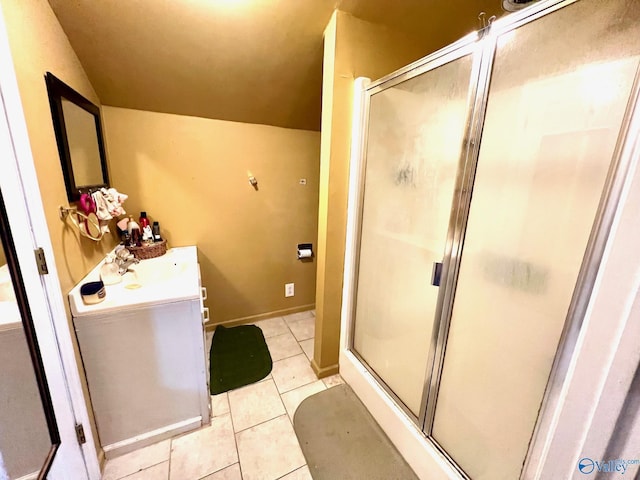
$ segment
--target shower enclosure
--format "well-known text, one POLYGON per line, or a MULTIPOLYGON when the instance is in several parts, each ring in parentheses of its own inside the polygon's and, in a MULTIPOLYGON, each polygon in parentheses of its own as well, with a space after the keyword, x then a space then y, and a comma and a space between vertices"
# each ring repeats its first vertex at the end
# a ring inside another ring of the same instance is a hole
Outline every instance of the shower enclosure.
POLYGON ((347 311, 347 348, 462 478, 495 480, 525 478, 535 436, 543 434, 545 419, 576 342, 603 250, 603 239, 610 226, 626 164, 620 153, 630 135, 629 126, 639 91, 640 3, 635 0, 543 1, 367 86, 363 95, 360 168, 354 198, 354 258, 345 275, 349 291, 347 311))

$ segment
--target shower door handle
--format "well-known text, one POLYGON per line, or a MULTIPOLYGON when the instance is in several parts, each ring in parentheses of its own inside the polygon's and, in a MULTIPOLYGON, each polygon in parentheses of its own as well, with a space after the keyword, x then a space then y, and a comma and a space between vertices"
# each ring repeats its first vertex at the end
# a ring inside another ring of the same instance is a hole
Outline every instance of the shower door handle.
POLYGON ((434 286, 440 286, 443 264, 440 262, 434 262, 433 264, 432 275, 431 284, 434 286))

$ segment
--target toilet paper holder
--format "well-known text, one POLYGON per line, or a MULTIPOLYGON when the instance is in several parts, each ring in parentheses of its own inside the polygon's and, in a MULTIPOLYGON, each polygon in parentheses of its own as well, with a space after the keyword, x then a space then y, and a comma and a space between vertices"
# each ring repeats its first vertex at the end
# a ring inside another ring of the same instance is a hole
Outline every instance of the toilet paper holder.
POLYGON ((297 259, 304 261, 310 261, 314 256, 312 248, 312 243, 302 243, 297 245, 297 259))

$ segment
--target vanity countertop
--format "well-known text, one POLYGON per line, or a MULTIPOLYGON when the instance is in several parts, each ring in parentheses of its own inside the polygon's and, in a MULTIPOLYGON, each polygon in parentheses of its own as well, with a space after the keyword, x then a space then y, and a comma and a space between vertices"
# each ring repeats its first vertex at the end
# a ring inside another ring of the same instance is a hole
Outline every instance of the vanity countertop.
POLYGON ((74 318, 97 314, 115 312, 137 306, 147 306, 200 298, 200 289, 199 268, 197 258, 197 250, 195 246, 169 248, 166 254, 155 258, 143 260, 136 264, 130 266, 129 271, 122 276, 122 282, 114 285, 106 285, 106 299, 100 303, 89 305, 84 303, 80 294, 80 288, 83 283, 100 280, 101 262, 70 291, 68 295, 71 312, 74 318))

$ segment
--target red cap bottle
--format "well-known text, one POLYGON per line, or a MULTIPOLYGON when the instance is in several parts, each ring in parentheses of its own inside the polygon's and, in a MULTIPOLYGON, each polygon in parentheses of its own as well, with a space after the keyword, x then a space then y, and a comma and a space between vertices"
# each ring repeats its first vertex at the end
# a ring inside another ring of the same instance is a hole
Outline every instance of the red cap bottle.
POLYGON ((139 226, 141 231, 144 231, 144 228, 150 225, 149 221, 147 217, 146 211, 141 211, 139 221, 139 226))

